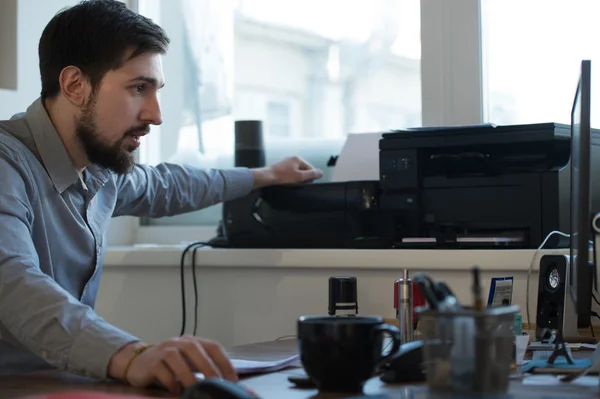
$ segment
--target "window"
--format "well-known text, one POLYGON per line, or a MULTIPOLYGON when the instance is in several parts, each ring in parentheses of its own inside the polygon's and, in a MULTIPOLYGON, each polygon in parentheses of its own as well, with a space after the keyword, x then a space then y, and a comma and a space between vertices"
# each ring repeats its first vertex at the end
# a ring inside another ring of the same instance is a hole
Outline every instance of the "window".
MULTIPOLYGON (((348 132, 374 132, 422 124, 421 81, 420 0, 138 0, 139 11, 151 17, 167 30, 173 44, 162 62, 167 83, 160 97, 164 122, 147 136, 140 152, 140 162, 155 164, 163 161, 180 162, 206 167, 228 167, 233 165, 233 123, 240 119, 261 119, 266 129, 265 142, 268 164, 290 155, 299 155, 326 172, 323 181, 331 176, 326 164, 330 157, 339 153, 348 132)), ((213 232, 220 219, 220 204, 203 210, 173 217, 141 220, 141 226, 161 226, 204 225, 213 232)))
POLYGON ((285 102, 273 101, 269 101, 267 105, 267 137, 290 137, 290 132, 292 121, 291 122, 290 108, 289 104, 285 102))
MULTIPOLYGON (((482 12, 484 59, 484 70, 487 81, 487 121, 499 124, 513 124, 547 122, 570 123, 570 115, 582 59, 600 59, 600 48, 597 43, 598 27, 596 19, 600 12, 600 2, 593 0, 547 1, 541 0, 482 0, 482 12)), ((592 79, 593 92, 598 92, 599 79, 592 79)), ((592 113, 592 120, 598 119, 598 111, 592 113)), ((592 62, 593 69, 598 69, 598 65, 592 62)), ((592 76, 600 76, 592 71, 592 76)))

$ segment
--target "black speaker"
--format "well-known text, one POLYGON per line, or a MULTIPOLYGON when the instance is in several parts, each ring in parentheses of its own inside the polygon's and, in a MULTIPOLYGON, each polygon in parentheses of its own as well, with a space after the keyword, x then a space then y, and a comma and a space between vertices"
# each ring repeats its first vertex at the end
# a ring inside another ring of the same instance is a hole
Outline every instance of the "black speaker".
POLYGON ((562 329, 565 304, 566 285, 569 259, 566 255, 545 255, 541 257, 539 268, 539 273, 537 306, 536 325, 536 335, 538 339, 546 339, 550 337, 552 330, 562 329))
POLYGON ((266 159, 263 138, 263 132, 262 121, 258 120, 239 120, 235 122, 235 139, 234 162, 234 166, 239 167, 257 168, 265 166, 266 159))

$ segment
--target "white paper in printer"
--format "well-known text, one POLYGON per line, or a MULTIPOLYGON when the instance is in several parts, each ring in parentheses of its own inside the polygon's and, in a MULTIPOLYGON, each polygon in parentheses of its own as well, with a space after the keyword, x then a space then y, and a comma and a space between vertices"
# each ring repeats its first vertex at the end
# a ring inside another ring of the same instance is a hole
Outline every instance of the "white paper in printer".
POLYGON ((337 159, 332 175, 331 182, 337 182, 367 180, 379 180, 379 141, 382 137, 382 133, 349 133, 347 138, 337 159))

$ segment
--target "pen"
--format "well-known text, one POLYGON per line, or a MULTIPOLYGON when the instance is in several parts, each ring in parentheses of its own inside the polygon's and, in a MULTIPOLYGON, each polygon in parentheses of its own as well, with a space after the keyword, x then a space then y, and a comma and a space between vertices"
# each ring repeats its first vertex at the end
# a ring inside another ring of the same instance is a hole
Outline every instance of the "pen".
POLYGON ((473 270, 473 285, 474 305, 474 310, 480 312, 484 310, 483 301, 481 293, 480 277, 480 273, 479 269, 476 265, 473 270))

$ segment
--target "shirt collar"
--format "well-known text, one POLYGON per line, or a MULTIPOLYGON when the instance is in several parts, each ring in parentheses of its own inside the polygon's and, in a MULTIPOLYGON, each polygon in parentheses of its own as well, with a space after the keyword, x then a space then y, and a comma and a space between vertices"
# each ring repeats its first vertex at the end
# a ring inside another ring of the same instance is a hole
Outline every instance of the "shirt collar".
MULTIPOLYGON (((56 189, 61 193, 73 184, 80 180, 80 174, 74 164, 66 148, 47 113, 40 98, 37 98, 28 108, 26 112, 26 118, 30 127, 33 139, 41 160, 51 179, 56 189)), ((89 167, 85 169, 103 184, 109 179, 109 171, 98 167, 89 167)))

